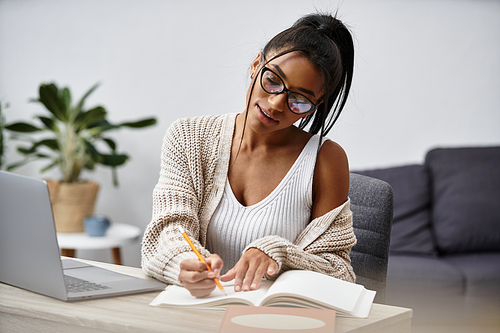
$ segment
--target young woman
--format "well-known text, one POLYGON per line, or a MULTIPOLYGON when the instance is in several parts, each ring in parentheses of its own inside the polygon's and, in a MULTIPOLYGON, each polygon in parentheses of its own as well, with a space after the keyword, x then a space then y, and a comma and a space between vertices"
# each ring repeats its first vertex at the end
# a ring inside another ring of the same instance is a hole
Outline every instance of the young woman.
POLYGON ((295 269, 311 270, 354 282, 355 276, 350 263, 349 253, 356 241, 352 227, 352 217, 348 200, 349 172, 346 154, 338 144, 324 138, 339 116, 345 104, 352 81, 354 49, 351 35, 341 21, 329 15, 313 14, 299 19, 293 26, 273 38, 251 64, 251 83, 246 97, 247 107, 243 113, 181 119, 171 125, 163 141, 160 178, 154 190, 153 215, 145 233, 142 250, 142 267, 147 274, 168 283, 182 285, 197 297, 207 296, 215 287, 214 276, 223 281, 235 280, 235 291, 257 290, 263 277, 273 279, 286 270, 295 269), (178 230, 179 225, 185 229, 213 270, 208 272, 205 264, 198 260, 178 230))

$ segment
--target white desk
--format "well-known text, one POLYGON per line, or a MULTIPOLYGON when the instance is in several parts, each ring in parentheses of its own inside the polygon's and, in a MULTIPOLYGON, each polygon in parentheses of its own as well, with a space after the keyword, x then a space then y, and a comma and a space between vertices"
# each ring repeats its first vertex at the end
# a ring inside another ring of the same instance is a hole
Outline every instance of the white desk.
POLYGON ((75 250, 88 250, 111 249, 112 251, 114 263, 120 265, 122 264, 121 258, 120 247, 138 242, 142 236, 142 232, 139 227, 125 224, 113 223, 103 237, 91 237, 84 233, 57 233, 57 237, 61 254, 68 257, 75 257, 75 250))
MULTIPOLYGON (((155 292, 97 300, 68 303, 0 283, 0 332, 69 332, 73 333, 84 332, 173 332, 177 333, 188 332, 217 332, 225 311, 184 309, 152 307, 148 305, 160 292, 155 292)), ((336 317, 336 333, 410 333, 412 309, 377 304, 373 304, 369 317, 364 319, 336 317)), ((89 262, 95 265, 138 277, 147 278, 141 269, 94 262, 89 262)))

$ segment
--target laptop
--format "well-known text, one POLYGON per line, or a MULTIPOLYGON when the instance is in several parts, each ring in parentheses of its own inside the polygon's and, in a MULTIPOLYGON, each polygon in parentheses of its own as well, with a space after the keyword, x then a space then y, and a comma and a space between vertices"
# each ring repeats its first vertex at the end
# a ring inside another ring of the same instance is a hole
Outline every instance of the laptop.
POLYGON ((45 181, 22 176, 8 172, 0 171, 0 282, 65 301, 73 301, 123 295, 164 289, 166 285, 157 281, 142 279, 118 273, 74 260, 61 258, 57 240, 55 227, 48 189, 45 181))

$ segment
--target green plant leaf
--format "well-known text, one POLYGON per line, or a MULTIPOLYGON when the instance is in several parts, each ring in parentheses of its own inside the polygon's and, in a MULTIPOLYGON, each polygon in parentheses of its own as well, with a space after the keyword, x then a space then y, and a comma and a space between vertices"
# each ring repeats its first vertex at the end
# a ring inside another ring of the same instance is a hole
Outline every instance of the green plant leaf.
POLYGON ((107 113, 103 107, 99 106, 85 112, 80 112, 75 121, 75 125, 78 132, 86 128, 90 127, 94 124, 104 121, 107 113))
POLYGON ((157 123, 157 122, 156 118, 147 118, 149 119, 144 119, 139 121, 133 122, 124 122, 118 125, 120 127, 140 128, 151 126, 157 123))
POLYGON ((49 170, 58 165, 60 161, 56 160, 57 161, 54 161, 41 169, 40 170, 41 173, 43 173, 49 170))
POLYGON ((48 155, 44 154, 36 154, 34 155, 38 158, 41 158, 52 159, 52 157, 48 155))
POLYGON ((24 155, 30 155, 36 152, 36 148, 34 146, 30 148, 18 147, 17 150, 18 152, 24 155))
POLYGON ((84 141, 86 148, 87 153, 90 155, 92 161, 99 163, 100 162, 99 159, 100 154, 97 150, 94 145, 86 140, 84 140, 84 141))
POLYGON ((66 86, 62 91, 62 99, 64 106, 64 112, 66 119, 69 119, 70 118, 71 102, 71 95, 70 91, 66 86))
POLYGON ((78 114, 82 109, 83 106, 86 98, 96 89, 97 89, 100 84, 98 83, 97 83, 89 89, 83 96, 77 104, 74 110, 72 111, 78 114))
POLYGON ((122 165, 129 159, 128 155, 122 154, 115 154, 111 155, 105 154, 100 154, 100 159, 101 159, 100 163, 106 166, 108 166, 113 167, 122 165))
POLYGON ((111 139, 107 138, 103 138, 103 139, 108 145, 112 150, 113 151, 115 151, 117 146, 116 147, 116 143, 111 139))
POLYGON ((53 119, 46 117, 42 116, 38 116, 38 117, 42 123, 46 126, 46 128, 53 131, 53 132, 60 133, 60 129, 59 128, 53 119))
POLYGON ((30 124, 22 122, 18 122, 5 126, 4 128, 8 130, 16 132, 29 133, 40 131, 42 131, 42 129, 30 124))
POLYGON ((18 147, 18 149, 17 149, 20 153, 24 155, 28 155, 33 154, 37 152, 38 147, 43 146, 47 147, 52 150, 55 151, 59 151, 59 145, 56 139, 45 139, 38 142, 33 143, 32 147, 30 148, 18 147))
POLYGON ((20 167, 30 162, 31 160, 28 158, 26 158, 16 163, 8 165, 6 169, 7 171, 11 171, 20 167))
POLYGON ((55 139, 45 139, 36 143, 35 144, 36 147, 43 146, 45 146, 55 151, 59 151, 60 149, 58 141, 55 139))
POLYGON ((111 167, 112 171, 112 175, 113 183, 114 187, 118 187, 119 186, 117 174, 116 167, 111 167))
POLYGON ((88 134, 93 137, 95 137, 99 135, 104 132, 111 130, 118 129, 119 127, 115 125, 110 124, 108 121, 105 120, 92 124, 88 126, 88 134))
POLYGON ((64 102, 63 98, 59 94, 58 89, 56 85, 52 83, 53 84, 42 84, 39 89, 40 96, 39 100, 55 117, 63 122, 67 121, 64 102))

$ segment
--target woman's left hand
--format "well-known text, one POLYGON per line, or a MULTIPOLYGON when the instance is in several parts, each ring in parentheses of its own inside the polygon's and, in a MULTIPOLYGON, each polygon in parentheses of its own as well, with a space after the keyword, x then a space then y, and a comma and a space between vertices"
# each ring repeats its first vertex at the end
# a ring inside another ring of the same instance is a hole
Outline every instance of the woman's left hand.
POLYGON ((233 268, 228 271, 225 275, 221 276, 221 281, 226 282, 235 279, 234 289, 237 293, 242 290, 245 291, 255 290, 259 288, 261 281, 265 274, 272 275, 276 273, 279 267, 277 263, 263 252, 256 248, 249 248, 243 255, 233 268))

